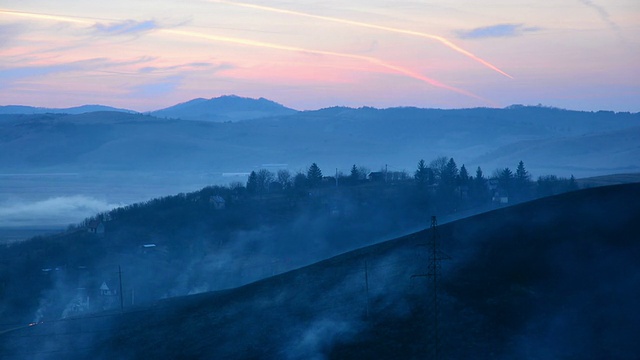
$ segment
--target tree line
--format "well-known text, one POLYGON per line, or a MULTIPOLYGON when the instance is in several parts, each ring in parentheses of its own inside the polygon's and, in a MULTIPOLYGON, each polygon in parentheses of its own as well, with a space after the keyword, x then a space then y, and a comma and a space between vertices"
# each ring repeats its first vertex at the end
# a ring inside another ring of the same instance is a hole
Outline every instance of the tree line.
MULTIPOLYGON (((463 163, 459 168, 453 157, 440 156, 427 163, 424 159, 419 160, 415 171, 411 174, 405 171, 388 171, 384 169, 373 172, 362 166, 352 165, 349 173, 336 172, 336 175, 325 176, 317 163, 312 163, 305 172, 299 171, 293 175, 289 170, 281 169, 274 173, 266 169, 251 172, 245 185, 248 194, 257 194, 276 193, 297 190, 303 191, 316 188, 346 186, 352 186, 369 183, 387 184, 413 186, 418 193, 427 191, 441 198, 452 197, 461 197, 480 202, 496 198, 506 199, 508 203, 524 201, 539 197, 552 195, 579 189, 575 177, 564 178, 553 175, 540 176, 534 181, 522 160, 517 164, 514 171, 508 167, 496 169, 490 176, 486 176, 479 165, 472 175, 463 163)), ((236 188, 244 185, 236 183, 236 188)))

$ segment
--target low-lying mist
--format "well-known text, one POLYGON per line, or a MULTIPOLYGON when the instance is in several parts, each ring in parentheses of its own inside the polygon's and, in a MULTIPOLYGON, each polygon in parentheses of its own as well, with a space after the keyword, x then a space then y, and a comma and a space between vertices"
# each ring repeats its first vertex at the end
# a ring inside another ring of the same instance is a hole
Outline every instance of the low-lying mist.
POLYGON ((78 223, 82 220, 97 213, 108 211, 121 205, 92 197, 83 195, 77 195, 73 196, 62 196, 52 197, 40 200, 6 200, 0 203, 0 227, 23 227, 34 226, 38 227, 47 226, 65 226, 69 224, 78 223))

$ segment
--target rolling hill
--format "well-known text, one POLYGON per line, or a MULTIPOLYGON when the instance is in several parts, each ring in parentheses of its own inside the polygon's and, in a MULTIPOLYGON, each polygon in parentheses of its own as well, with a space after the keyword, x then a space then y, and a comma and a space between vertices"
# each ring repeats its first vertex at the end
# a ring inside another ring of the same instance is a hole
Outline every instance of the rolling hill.
MULTIPOLYGON (((640 348, 635 338, 640 331, 640 318, 635 300, 640 296, 640 266, 637 261, 640 251, 640 202, 629 200, 640 198, 640 184, 628 184, 577 191, 493 211, 439 226, 436 231, 443 250, 451 259, 443 262, 439 288, 440 354, 450 359, 605 359, 636 359, 640 348)), ((321 358, 396 359, 428 358, 433 349, 433 319, 430 305, 433 293, 426 279, 411 276, 426 273, 428 259, 422 246, 432 235, 431 230, 426 230, 340 255, 303 268, 233 289, 165 300, 149 305, 128 308, 123 312, 102 313, 12 329, 0 334, 0 351, 10 359, 35 358, 99 359, 172 358, 209 359, 298 359, 321 358)))
POLYGON ((151 115, 161 118, 171 118, 187 120, 220 122, 245 120, 278 116, 294 115, 297 111, 284 106, 264 98, 254 99, 241 97, 233 95, 228 95, 210 99, 198 98, 160 110, 152 111, 151 115))
MULTIPOLYGON (((0 115, 0 207, 9 201, 43 201, 49 198, 82 196, 99 199, 106 203, 133 203, 172 193, 187 192, 213 184, 227 184, 233 181, 246 182, 246 174, 263 168, 305 171, 312 162, 316 162, 327 176, 337 171, 348 172, 353 164, 375 171, 386 167, 391 171, 406 171, 411 176, 420 158, 429 161, 439 156, 453 157, 460 167, 463 163, 472 173, 479 165, 487 176, 497 168, 514 167, 521 159, 534 177, 551 174, 577 178, 623 173, 640 172, 640 151, 639 144, 640 114, 604 112, 582 112, 540 107, 515 106, 503 109, 473 109, 451 110, 404 108, 379 109, 338 107, 276 116, 269 109, 269 117, 233 122, 190 121, 119 112, 95 112, 75 115, 65 114, 0 115)), ((217 102, 249 104, 260 111, 261 107, 283 109, 266 100, 249 100, 233 96, 209 100, 202 99, 183 105, 208 108, 217 102)), ((61 225, 82 219, 71 219, 61 225)))
POLYGON ((76 107, 64 108, 47 108, 16 105, 8 105, 6 106, 0 106, 0 114, 4 115, 11 114, 21 114, 25 115, 40 114, 81 114, 94 112, 109 111, 129 113, 136 113, 135 111, 107 106, 101 105, 84 105, 76 107))
POLYGON ((386 163, 399 170, 406 169, 411 172, 420 158, 428 159, 443 155, 454 157, 457 162, 473 166, 498 163, 508 167, 517 158, 533 164, 529 169, 538 174, 553 167, 558 175, 604 175, 622 167, 628 172, 640 170, 640 149, 637 145, 640 114, 585 113, 541 108, 442 110, 400 108, 380 110, 367 108, 358 109, 333 108, 278 117, 263 118, 235 123, 216 123, 197 121, 166 120, 147 115, 107 112, 73 115, 52 114, 40 115, 0 115, 0 164, 3 169, 28 172, 121 170, 158 171, 172 170, 204 173, 247 172, 267 164, 285 164, 292 170, 305 169, 312 161, 327 169, 348 168, 354 163, 370 166, 374 170, 386 163))

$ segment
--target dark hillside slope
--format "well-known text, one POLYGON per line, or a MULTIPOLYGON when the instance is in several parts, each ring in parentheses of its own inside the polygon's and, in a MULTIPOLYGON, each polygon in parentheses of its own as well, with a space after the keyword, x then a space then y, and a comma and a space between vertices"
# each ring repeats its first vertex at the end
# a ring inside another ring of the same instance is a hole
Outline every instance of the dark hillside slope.
MULTIPOLYGON (((439 226, 438 232, 443 251, 452 257, 450 261, 443 261, 440 292, 440 322, 441 354, 450 359, 637 359, 640 347, 636 337, 640 330, 640 315, 636 305, 640 291, 640 184, 629 184, 578 191, 498 210, 439 226)), ((138 358, 249 359, 317 359, 395 359, 430 358, 432 348, 430 304, 432 294, 426 279, 410 276, 426 272, 427 260, 424 244, 430 236, 430 229, 354 251, 290 272, 235 289, 161 301, 150 307, 129 310, 122 315, 110 314, 45 323, 0 334, 1 352, 8 358, 51 358, 134 359, 138 358)))

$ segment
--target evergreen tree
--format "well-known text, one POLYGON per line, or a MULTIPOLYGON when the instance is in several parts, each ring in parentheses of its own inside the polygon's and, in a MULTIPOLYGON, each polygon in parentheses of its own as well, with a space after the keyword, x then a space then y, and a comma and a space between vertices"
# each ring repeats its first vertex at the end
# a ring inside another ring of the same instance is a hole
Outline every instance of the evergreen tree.
POLYGON ((425 161, 422 158, 418 163, 416 173, 415 171, 414 178, 415 180, 417 185, 421 188, 425 187, 428 183, 429 179, 429 170, 426 165, 425 161))
POLYGON ((468 186, 471 178, 469 175, 467 170, 464 164, 463 164, 460 169, 459 174, 459 184, 462 186, 468 186))
POLYGON ((356 184, 359 182, 360 178, 360 173, 358 169, 355 164, 354 164, 351 169, 349 179, 350 183, 355 185, 356 184))
POLYGON ((509 193, 512 187, 513 177, 513 172, 507 167, 501 170, 498 170, 498 177, 497 177, 500 188, 508 193, 509 193))
POLYGON ((475 182, 484 184, 485 180, 486 180, 484 177, 483 172, 480 166, 478 166, 476 171, 476 175, 474 179, 475 182))
POLYGON ((523 161, 519 161, 514 177, 513 185, 513 196, 518 200, 524 200, 530 198, 530 190, 531 184, 530 175, 525 168, 523 161))
POLYGON ((320 185, 322 181, 323 176, 321 171, 320 169, 316 163, 312 163, 307 172, 307 180, 310 187, 316 187, 320 185))
POLYGON ((474 179, 473 177, 472 190, 472 196, 477 203, 481 203, 487 200, 489 196, 488 189, 486 185, 486 178, 484 177, 482 169, 478 165, 474 179))
POLYGON ((456 183, 459 173, 457 166, 453 158, 450 158, 446 165, 442 171, 440 178, 440 185, 448 187, 454 187, 456 183))
POLYGON ((517 182, 524 183, 528 182, 530 179, 530 175, 526 169, 525 169, 523 161, 520 161, 518 164, 515 175, 515 179, 517 182))
POLYGON ((567 191, 574 191, 579 189, 579 187, 573 174, 572 174, 569 180, 568 179, 567 191))
POLYGON ((259 185, 258 182, 258 177, 255 171, 252 171, 249 176, 247 182, 246 187, 247 191, 251 194, 254 194, 258 192, 259 185))

